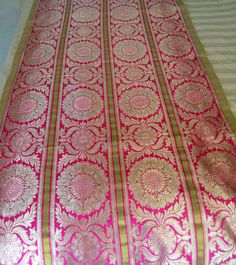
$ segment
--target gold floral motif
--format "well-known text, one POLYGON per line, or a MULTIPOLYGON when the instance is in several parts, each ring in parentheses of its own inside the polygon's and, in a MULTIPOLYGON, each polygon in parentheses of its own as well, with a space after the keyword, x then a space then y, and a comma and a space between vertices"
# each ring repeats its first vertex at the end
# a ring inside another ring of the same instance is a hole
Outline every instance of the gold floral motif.
POLYGON ((38 181, 36 177, 36 174, 30 167, 19 164, 15 164, 17 165, 12 165, 7 168, 3 169, 0 175, 0 202, 1 214, 4 216, 12 216, 20 212, 25 211, 28 206, 33 202, 33 199, 37 192, 38 181))
POLYGON ((99 57, 101 52, 99 48, 96 44, 89 41, 80 41, 82 42, 74 43, 69 47, 68 51, 68 55, 72 61, 75 61, 79 63, 86 63, 94 61, 99 57))
POLYGON ((182 85, 177 88, 174 94, 174 98, 179 107, 181 107, 183 110, 196 113, 205 111, 211 107, 213 102, 213 98, 208 88, 202 85, 197 83, 191 82, 192 83, 187 83, 182 85))
POLYGON ((160 159, 150 158, 146 158, 139 162, 136 162, 134 166, 131 168, 130 173, 128 178, 129 182, 130 189, 134 196, 134 197, 141 205, 149 207, 153 209, 165 207, 168 204, 173 202, 175 198, 178 193, 180 182, 178 178, 178 174, 172 166, 172 165, 164 160, 160 159))
POLYGON ((77 120, 84 120, 93 118, 97 117, 100 113, 102 109, 102 100, 99 95, 95 92, 91 90, 87 89, 79 89, 76 91, 74 91, 68 94, 65 99, 63 103, 63 109, 65 113, 68 117, 73 118, 77 120))
POLYGON ((138 88, 133 88, 124 92, 121 96, 119 101, 120 107, 123 113, 126 115, 138 118, 143 118, 153 114, 157 111, 160 105, 160 101, 155 92, 148 88, 144 88, 140 87, 138 88))
POLYGON ((148 246, 152 252, 155 256, 158 256, 158 261, 161 263, 165 261, 165 257, 171 254, 175 249, 177 241, 174 231, 168 226, 164 225, 159 225, 161 226, 154 227, 151 231, 148 236, 147 242, 148 246))
POLYGON ((167 17, 172 16, 176 13, 177 9, 176 8, 172 3, 164 2, 159 2, 161 3, 154 4, 150 9, 150 14, 153 16, 157 18, 163 18, 167 17))
POLYGON ((121 6, 120 6, 112 8, 111 14, 112 18, 117 20, 126 21, 124 22, 130 21, 138 17, 138 13, 137 9, 131 6, 123 5, 121 6))
POLYGON ((86 7, 81 7, 77 9, 73 12, 72 17, 75 21, 82 23, 86 23, 94 21, 98 19, 100 15, 98 10, 97 9, 93 7, 88 7, 88 6, 86 7))
MULTIPOLYGON (((230 244, 235 245, 235 244, 236 240, 236 214, 232 214, 231 216, 226 217, 223 223, 223 229, 222 233, 224 237, 224 241, 225 240, 230 244)), ((236 250, 236 246, 235 246, 235 250, 236 250)))
POLYGON ((36 18, 35 23, 37 26, 42 27, 47 27, 57 23, 60 19, 62 16, 61 12, 60 12, 56 10, 51 10, 49 11, 43 12, 36 18))
POLYGON ((40 65, 47 62, 48 61, 53 57, 55 51, 53 47, 51 45, 47 44, 42 44, 42 43, 31 47, 28 49, 26 54, 24 58, 24 63, 27 65, 40 65))
POLYGON ((22 255, 23 251, 23 245, 20 240, 18 236, 16 234, 8 233, 9 232, 5 233, 2 234, 2 231, 0 231, 0 264, 9 265, 18 264, 18 262, 22 255))
POLYGON ((108 190, 108 181, 104 171, 96 165, 93 165, 87 162, 82 163, 78 163, 72 166, 68 166, 62 173, 58 181, 58 194, 60 201, 67 211, 74 211, 78 214, 88 214, 92 211, 98 209, 104 201, 106 197, 108 190))
POLYGON ((219 197, 225 199, 234 198, 236 193, 236 177, 235 179, 236 173, 236 158, 226 152, 219 152, 215 151, 210 153, 206 155, 201 158, 198 164, 197 172, 200 183, 202 184, 205 190, 215 197, 219 197))
POLYGON ((94 261, 98 256, 100 252, 100 244, 97 237, 92 233, 87 231, 79 234, 77 232, 72 238, 71 243, 71 247, 70 247, 74 257, 81 264, 90 264, 94 262, 94 261))
POLYGON ((46 102, 48 101, 47 100, 44 94, 38 92, 32 91, 31 91, 24 94, 21 94, 14 99, 11 103, 9 110, 10 110, 9 113, 10 117, 13 121, 20 122, 29 122, 36 119, 44 113, 47 107, 46 102))
POLYGON ((141 60, 145 55, 147 50, 146 47, 141 41, 137 40, 124 40, 117 43, 114 48, 114 53, 118 59, 129 62, 135 62, 141 60))
POLYGON ((167 55, 172 56, 182 56, 188 54, 191 50, 191 45, 189 41, 185 38, 181 36, 175 35, 171 36, 168 36, 161 40, 159 46, 161 51, 167 55))

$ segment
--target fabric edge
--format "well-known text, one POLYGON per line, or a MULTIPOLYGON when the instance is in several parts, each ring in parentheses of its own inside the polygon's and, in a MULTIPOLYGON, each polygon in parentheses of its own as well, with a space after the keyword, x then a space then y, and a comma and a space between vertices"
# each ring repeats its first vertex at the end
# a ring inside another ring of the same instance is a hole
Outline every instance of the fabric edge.
POLYGON ((233 113, 230 107, 230 105, 218 77, 217 76, 210 61, 203 45, 193 24, 191 17, 190 17, 187 5, 181 0, 176 0, 176 2, 178 6, 179 7, 187 28, 199 57, 205 71, 215 93, 220 107, 224 115, 224 116, 232 130, 234 134, 235 136, 236 134, 236 118, 233 113))
POLYGON ((1 97, 0 98, 0 124, 1 126, 4 118, 5 110, 9 100, 12 91, 12 87, 14 84, 17 74, 19 68, 21 63, 21 58, 22 58, 25 47, 31 33, 30 29, 31 29, 36 12, 39 2, 39 0, 35 0, 33 3, 27 19, 17 48, 14 56, 13 57, 10 73, 4 86, 1 97))

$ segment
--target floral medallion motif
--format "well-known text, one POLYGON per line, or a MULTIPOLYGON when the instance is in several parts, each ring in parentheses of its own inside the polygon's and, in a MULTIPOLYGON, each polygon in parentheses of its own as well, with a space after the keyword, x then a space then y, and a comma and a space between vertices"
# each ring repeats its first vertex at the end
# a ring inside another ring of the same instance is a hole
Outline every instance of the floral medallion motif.
POLYGON ((85 83, 93 79, 94 75, 93 71, 89 69, 89 68, 85 66, 86 67, 79 67, 73 74, 73 78, 77 81, 81 83, 85 83))
POLYGON ((163 21, 161 20, 158 25, 158 26, 157 30, 161 32, 162 33, 171 33, 175 31, 177 29, 178 25, 178 21, 174 20, 165 20, 163 21))
POLYGON ((172 166, 172 165, 165 161, 160 159, 150 158, 144 158, 142 161, 136 162, 134 166, 131 169, 129 177, 128 176, 129 181, 130 189, 133 194, 135 199, 143 206, 149 207, 153 209, 165 207, 168 204, 173 202, 177 195, 180 183, 178 178, 178 174, 172 166))
POLYGON ((10 233, 6 233, 2 234, 0 231, 0 264, 9 265, 17 264, 21 257, 23 252, 23 246, 20 240, 15 234, 10 233))
POLYGON ((4 216, 12 216, 22 211, 25 211, 28 206, 33 202, 33 199, 37 192, 38 181, 36 177, 36 174, 30 167, 19 164, 13 165, 7 168, 2 170, 0 174, 1 178, 0 179, 0 202, 1 214, 4 216))
POLYGON ((182 77, 191 76, 194 71, 194 67, 196 67, 193 63, 192 61, 188 60, 177 60, 174 66, 174 71, 175 69, 176 74, 182 77))
POLYGON ((125 70, 125 74, 124 72, 126 78, 130 81, 137 81, 141 80, 144 76, 145 74, 143 69, 137 66, 138 67, 134 67, 128 68, 129 69, 125 70))
POLYGON ((119 103, 122 111, 125 115, 132 116, 138 118, 143 118, 153 114, 158 110, 160 103, 160 102, 156 94, 153 90, 147 88, 143 88, 142 87, 138 88, 133 88, 124 92, 121 96, 119 103))
POLYGON ((76 131, 72 134, 71 139, 71 143, 73 148, 82 152, 89 150, 94 144, 95 141, 94 136, 90 131, 85 129, 81 129, 80 131, 76 131))
POLYGON ((171 254, 175 250, 177 241, 176 236, 173 230, 168 226, 164 225, 161 225, 157 227, 154 227, 151 231, 148 236, 147 242, 148 246, 152 252, 155 256, 158 256, 158 260, 161 264, 165 259, 167 255, 171 254))
POLYGON ((42 72, 38 70, 31 70, 27 72, 25 76, 25 80, 24 78, 26 84, 32 86, 36 85, 42 80, 43 76, 42 72))
POLYGON ((78 22, 82 23, 86 23, 94 21, 98 19, 99 15, 100 15, 98 10, 97 9, 93 7, 88 7, 89 6, 85 7, 81 7, 75 10, 72 15, 73 19, 78 22))
POLYGON ((102 109, 102 100, 99 95, 95 92, 91 90, 87 89, 79 89, 79 90, 69 93, 66 97, 63 104, 63 109, 66 115, 77 120, 84 120, 93 118, 97 117, 100 113, 102 109))
POLYGON ((46 102, 48 101, 47 100, 44 94, 38 92, 32 91, 29 92, 24 94, 22 94, 17 97, 11 102, 9 114, 12 120, 18 122, 29 122, 35 119, 36 119, 44 113, 47 107, 46 102))
POLYGON ((86 63, 94 61, 100 56, 100 51, 99 47, 95 44, 91 42, 87 41, 80 41, 82 42, 75 43, 70 46, 68 51, 68 55, 72 61, 75 61, 79 63, 86 63))
POLYGON ((56 33, 51 29, 50 28, 48 29, 43 28, 43 29, 36 32, 34 37, 36 37, 34 38, 38 41, 43 41, 50 40, 53 36, 56 33))
POLYGON ((98 239, 93 233, 89 232, 83 232, 79 234, 78 233, 74 235, 71 241, 71 250, 75 259, 79 262, 89 264, 93 263, 98 256, 100 252, 100 244, 98 239))
POLYGON ((129 36, 133 36, 137 31, 137 27, 133 24, 122 24, 117 28, 114 29, 117 30, 116 33, 121 35, 122 36, 128 37, 129 36))
POLYGON ((94 30, 91 26, 85 25, 79 25, 75 30, 76 34, 81 37, 86 38, 84 37, 89 37, 94 31, 94 30))
POLYGON ((172 35, 174 36, 170 36, 166 37, 160 41, 160 50, 167 55, 172 56, 183 56, 187 54, 191 51, 191 45, 189 41, 183 37, 182 36, 172 35))
POLYGON ((146 50, 147 50, 145 45, 140 41, 136 40, 124 40, 117 43, 114 48, 114 52, 117 58, 124 61, 131 62, 135 62, 140 60, 145 56, 146 50))
POLYGON ((224 152, 219 152, 215 151, 210 153, 206 155, 201 158, 198 164, 197 172, 199 180, 202 185, 207 192, 211 193, 211 195, 215 197, 219 197, 225 199, 234 198, 236 191, 236 158, 228 153, 224 152))
POLYGON ((175 92, 174 97, 174 98, 176 102, 183 110, 196 113, 205 111, 211 107, 213 99, 210 92, 207 88, 200 84, 191 82, 193 83, 186 83, 178 87, 175 92))
POLYGON ((129 21, 130 21, 134 19, 138 16, 138 13, 137 9, 131 6, 122 5, 124 6, 119 6, 112 9, 111 14, 112 18, 117 19, 115 20, 129 21))
POLYGON ((36 18, 35 22, 37 26, 43 27, 47 27, 57 23, 60 19, 62 16, 62 15, 59 11, 55 10, 49 10, 51 11, 43 12, 36 18))
POLYGON ((13 153, 21 153, 26 151, 32 144, 33 139, 32 135, 28 132, 16 132, 10 139, 10 148, 13 153))
POLYGON ((151 15, 157 18, 163 18, 167 17, 172 16, 176 13, 177 9, 176 8, 173 4, 166 2, 159 2, 161 3, 154 4, 149 10, 151 15))
POLYGON ((217 134, 217 128, 215 124, 211 122, 206 120, 207 121, 201 121, 197 123, 194 129, 194 131, 200 140, 204 141, 202 142, 210 143, 214 140, 217 134))
POLYGON ((58 181, 58 194, 60 201, 60 203, 64 206, 66 210, 70 211, 74 211, 78 214, 88 214, 92 211, 98 209, 104 201, 106 197, 108 190, 108 182, 104 171, 96 165, 93 165, 87 162, 83 163, 78 163, 72 166, 68 166, 62 173, 58 181))
POLYGON ((25 57, 24 58, 24 63, 27 65, 40 65, 50 60, 54 54, 54 49, 51 45, 47 44, 38 44, 29 48, 25 57))
POLYGON ((141 146, 152 146, 157 140, 157 133, 152 127, 148 127, 144 126, 136 130, 134 134, 135 141, 141 146))

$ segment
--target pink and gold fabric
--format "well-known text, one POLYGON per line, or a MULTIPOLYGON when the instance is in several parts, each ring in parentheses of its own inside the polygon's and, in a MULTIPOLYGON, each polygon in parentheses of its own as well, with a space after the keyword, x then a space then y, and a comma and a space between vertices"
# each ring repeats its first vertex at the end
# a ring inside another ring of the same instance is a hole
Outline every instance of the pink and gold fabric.
POLYGON ((206 265, 234 264, 236 257, 236 191, 236 157, 235 138, 229 111, 225 112, 224 108, 199 54, 192 38, 192 30, 183 5, 179 0, 40 0, 35 2, 32 12, 32 24, 23 48, 16 75, 9 89, 2 118, 0 145, 0 265, 22 264, 59 265, 125 264, 206 265))

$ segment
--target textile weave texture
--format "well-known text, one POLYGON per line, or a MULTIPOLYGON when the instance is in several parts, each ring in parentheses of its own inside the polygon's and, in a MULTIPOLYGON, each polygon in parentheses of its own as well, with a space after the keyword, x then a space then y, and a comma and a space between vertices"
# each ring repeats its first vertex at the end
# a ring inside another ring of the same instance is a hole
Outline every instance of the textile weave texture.
POLYGON ((236 264, 236 172, 235 121, 219 85, 198 42, 185 8, 180 0, 39 0, 34 3, 26 32, 18 56, 18 65, 8 83, 3 96, 1 114, 2 118, 0 145, 0 265, 22 264, 84 265, 101 264, 209 265, 236 264))

